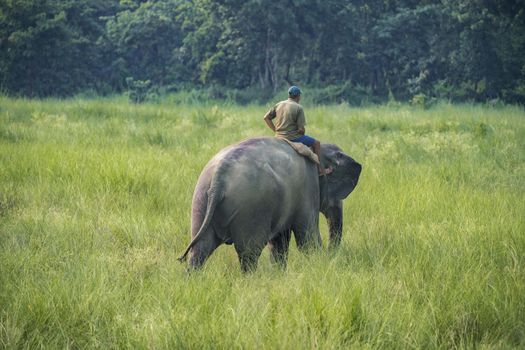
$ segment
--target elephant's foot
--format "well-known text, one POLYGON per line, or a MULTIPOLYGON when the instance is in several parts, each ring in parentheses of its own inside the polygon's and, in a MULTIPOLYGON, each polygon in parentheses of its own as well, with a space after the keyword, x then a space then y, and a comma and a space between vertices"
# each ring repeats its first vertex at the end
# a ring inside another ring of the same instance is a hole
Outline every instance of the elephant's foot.
POLYGON ((247 250, 239 249, 237 246, 236 248, 239 259, 241 269, 243 273, 247 273, 254 272, 257 268, 258 259, 262 251, 262 248, 253 249, 247 250))
POLYGON ((269 241, 268 245, 271 253, 270 258, 271 262, 279 265, 282 269, 286 269, 287 265, 287 261, 289 245, 290 240, 291 236, 291 230, 286 230, 281 232, 269 241))
POLYGON ((207 259, 213 252, 221 243, 220 239, 219 239, 214 235, 209 235, 204 237, 193 246, 190 251, 189 266, 189 270, 193 270, 200 269, 204 264, 207 259))
POLYGON ((244 273, 249 273, 253 272, 257 269, 258 257, 254 257, 250 255, 246 255, 248 256, 239 256, 239 258, 241 269, 244 273))
POLYGON ((191 254, 189 261, 188 271, 198 270, 199 269, 203 266, 206 259, 207 258, 200 254, 191 254))
POLYGON ((272 253, 270 257, 270 262, 278 266, 283 270, 286 270, 287 266, 287 256, 282 254, 274 254, 272 253))

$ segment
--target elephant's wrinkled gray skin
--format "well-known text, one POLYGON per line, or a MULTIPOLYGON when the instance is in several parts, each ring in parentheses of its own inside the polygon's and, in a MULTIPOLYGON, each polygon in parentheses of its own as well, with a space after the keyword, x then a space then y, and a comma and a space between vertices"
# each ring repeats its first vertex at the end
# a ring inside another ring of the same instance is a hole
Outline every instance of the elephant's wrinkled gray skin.
POLYGON ((318 224, 320 211, 326 216, 330 227, 330 246, 338 246, 341 240, 342 224, 342 200, 350 194, 357 184, 362 166, 345 154, 335 145, 321 144, 322 162, 325 167, 332 166, 333 173, 319 178, 317 168, 313 162, 298 154, 284 141, 276 138, 253 138, 225 148, 212 158, 200 175, 192 200, 192 240, 180 260, 184 261, 190 252, 189 265, 194 268, 200 267, 221 243, 234 244, 243 272, 256 269, 257 261, 265 245, 269 245, 272 260, 285 267, 291 234, 293 231, 299 250, 322 247, 318 224))

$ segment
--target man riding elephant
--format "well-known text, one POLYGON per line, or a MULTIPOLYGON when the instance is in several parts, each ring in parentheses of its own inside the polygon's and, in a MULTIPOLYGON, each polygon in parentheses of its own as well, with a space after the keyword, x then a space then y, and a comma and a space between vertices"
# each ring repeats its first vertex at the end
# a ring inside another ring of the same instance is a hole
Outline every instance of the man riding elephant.
POLYGON ((243 272, 253 270, 264 247, 268 244, 273 261, 285 267, 292 232, 299 249, 320 248, 322 244, 318 226, 320 211, 326 216, 329 227, 330 246, 340 245, 343 220, 343 201, 356 187, 362 166, 335 145, 323 143, 320 148, 322 168, 331 167, 332 173, 319 177, 316 163, 298 153, 285 141, 278 137, 247 139, 223 149, 210 160, 203 170, 196 185, 192 202, 191 229, 191 241, 179 260, 184 261, 189 253, 189 267, 199 268, 220 244, 234 244, 243 272))
MULTIPOLYGON (((264 120, 270 129, 274 132, 276 137, 286 139, 295 142, 300 142, 313 149, 319 160, 321 161, 320 142, 312 137, 305 134, 305 127, 306 123, 304 111, 302 107, 299 103, 301 98, 301 92, 300 88, 296 86, 291 86, 288 91, 288 99, 278 103, 265 114, 264 120)), ((331 168, 323 168, 319 163, 318 168, 319 175, 328 175, 332 170, 331 168)))

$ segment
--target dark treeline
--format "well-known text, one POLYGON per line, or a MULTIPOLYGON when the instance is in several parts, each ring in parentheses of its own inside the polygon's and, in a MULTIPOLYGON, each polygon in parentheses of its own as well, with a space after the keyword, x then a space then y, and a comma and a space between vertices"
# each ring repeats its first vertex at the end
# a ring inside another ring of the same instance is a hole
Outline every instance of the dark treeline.
POLYGON ((383 101, 388 99, 405 100, 436 98, 485 101, 495 99, 516 103, 525 103, 525 0, 519 0, 366 0, 345 1, 333 0, 293 0, 281 1, 259 0, 168 0, 150 1, 128 0, 1 0, 0 5, 0 88, 10 94, 33 96, 66 96, 88 90, 101 94, 126 91, 134 84, 143 84, 167 91, 214 86, 216 92, 234 90, 271 94, 286 85, 297 84, 315 87, 318 102, 344 100, 355 104, 367 98, 383 101))

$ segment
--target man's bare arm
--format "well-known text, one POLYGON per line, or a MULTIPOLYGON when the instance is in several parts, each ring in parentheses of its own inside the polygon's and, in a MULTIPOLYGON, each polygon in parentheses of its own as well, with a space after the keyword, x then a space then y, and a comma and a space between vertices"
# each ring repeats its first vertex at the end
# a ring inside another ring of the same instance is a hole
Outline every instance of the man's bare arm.
POLYGON ((274 126, 273 122, 268 115, 264 117, 264 120, 270 129, 274 132, 275 132, 275 124, 274 126))

